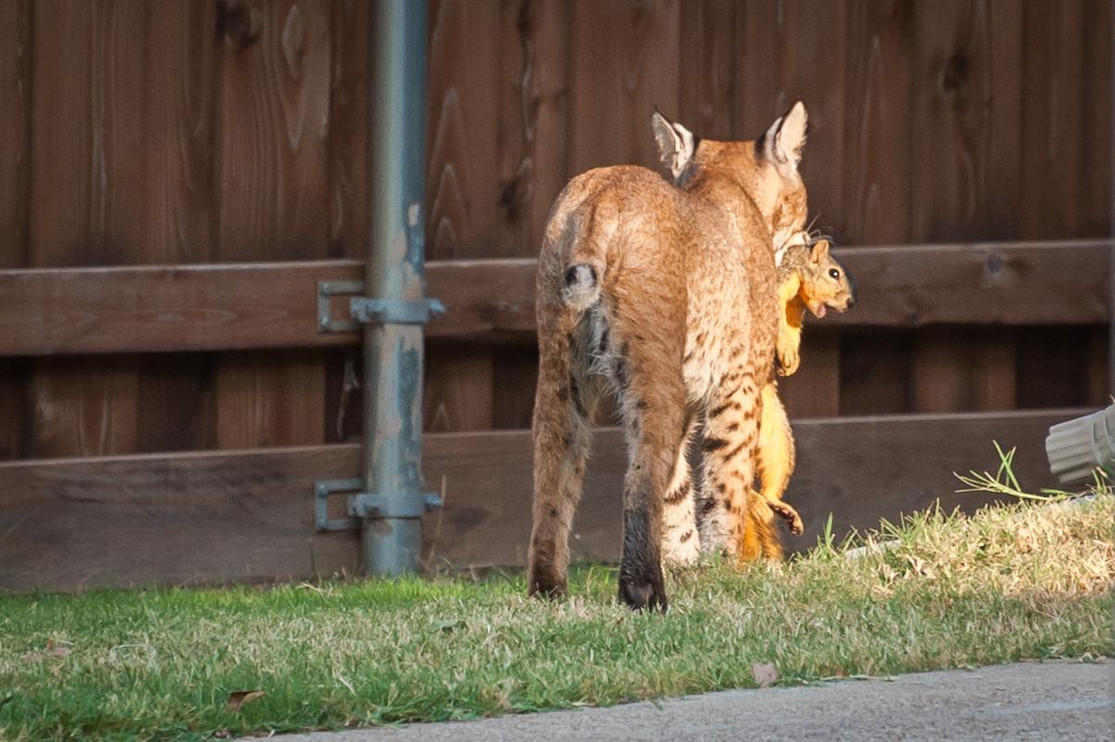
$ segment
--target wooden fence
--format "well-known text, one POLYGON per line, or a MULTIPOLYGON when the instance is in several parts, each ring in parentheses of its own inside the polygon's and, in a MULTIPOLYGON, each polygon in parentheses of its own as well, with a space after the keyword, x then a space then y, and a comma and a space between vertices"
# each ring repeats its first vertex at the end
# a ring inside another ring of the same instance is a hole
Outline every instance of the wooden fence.
MULTIPOLYGON (((425 397, 428 488, 445 488, 447 506, 425 528, 429 564, 519 564, 529 520, 529 422, 534 389, 533 260, 548 207, 567 178, 594 165, 655 162, 648 115, 655 104, 708 138, 752 138, 798 97, 810 108, 810 136, 803 166, 814 212, 840 245, 861 292, 855 310, 809 327, 800 372, 782 384, 803 455, 789 495, 811 524, 807 545, 830 511, 838 528, 864 527, 940 498, 958 504, 951 471, 995 465, 991 439, 1020 447, 1021 472, 1043 482, 1042 436, 1049 425, 1107 400, 1112 186, 1112 10, 1110 1, 620 1, 431 1, 427 232, 430 294, 446 302, 450 314, 431 325, 425 397)), ((318 333, 317 282, 361 277, 364 249, 365 4, 357 0, 199 0, 187 2, 12 0, 0 10, 0 589, 60 589, 158 581, 206 582, 329 574, 358 567, 354 536, 312 531, 312 481, 356 475, 361 393, 356 336, 318 333)), ((574 547, 582 557, 614 558, 618 544, 619 437, 603 430, 574 547)))

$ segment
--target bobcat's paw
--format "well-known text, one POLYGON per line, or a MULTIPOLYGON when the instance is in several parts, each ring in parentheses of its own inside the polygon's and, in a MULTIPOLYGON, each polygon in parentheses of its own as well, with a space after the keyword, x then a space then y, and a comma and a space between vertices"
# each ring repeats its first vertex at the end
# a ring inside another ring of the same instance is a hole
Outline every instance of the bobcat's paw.
POLYGON ((668 601, 664 586, 662 571, 659 569, 653 570, 656 574, 638 577, 625 574, 622 569, 619 584, 618 598, 622 603, 635 610, 657 610, 665 612, 668 608, 668 601))
POLYGON ((544 570, 531 570, 528 580, 528 596, 546 599, 561 599, 567 596, 567 580, 563 577, 551 574, 544 570))

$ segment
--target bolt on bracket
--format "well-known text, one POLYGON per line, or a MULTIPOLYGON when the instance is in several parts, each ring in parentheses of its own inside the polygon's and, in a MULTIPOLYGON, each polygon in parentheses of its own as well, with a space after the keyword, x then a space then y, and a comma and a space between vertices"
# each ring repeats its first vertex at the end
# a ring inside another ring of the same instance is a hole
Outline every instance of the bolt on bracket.
POLYGON ((365 480, 358 478, 353 479, 323 480, 315 482, 315 528, 319 531, 359 530, 363 518, 418 518, 427 512, 442 506, 442 500, 438 495, 409 493, 390 497, 362 492, 365 480), (349 518, 328 518, 328 498, 334 494, 350 493, 346 509, 349 518))

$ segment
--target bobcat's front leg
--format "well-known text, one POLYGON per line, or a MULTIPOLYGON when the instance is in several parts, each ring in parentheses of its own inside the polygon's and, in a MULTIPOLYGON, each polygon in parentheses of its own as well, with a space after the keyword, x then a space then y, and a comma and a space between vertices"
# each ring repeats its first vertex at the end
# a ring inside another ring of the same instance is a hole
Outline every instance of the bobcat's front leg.
POLYGON ((755 472, 755 455, 759 430, 759 390, 753 375, 740 370, 728 374, 708 404, 705 417, 705 430, 703 446, 704 477, 699 508, 699 523, 701 550, 706 553, 722 551, 734 555, 739 545, 733 534, 742 534, 755 472))

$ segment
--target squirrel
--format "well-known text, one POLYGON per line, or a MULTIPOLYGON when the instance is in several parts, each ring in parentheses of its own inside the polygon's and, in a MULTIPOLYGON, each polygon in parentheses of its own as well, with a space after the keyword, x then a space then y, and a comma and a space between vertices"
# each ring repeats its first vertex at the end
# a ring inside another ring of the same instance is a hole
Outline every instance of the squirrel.
MULTIPOLYGON (((778 375, 790 376, 799 368, 801 335, 806 310, 818 318, 824 317, 828 308, 843 312, 855 304, 855 284, 843 265, 831 255, 829 240, 794 244, 781 251, 778 272, 780 315, 777 346, 778 375)), ((795 509, 781 499, 794 467, 796 451, 786 411, 777 394, 777 381, 771 381, 761 390, 762 410, 757 457, 757 466, 760 483, 756 499, 784 520, 793 534, 800 535, 804 529, 802 519, 795 509)), ((777 536, 767 525, 765 519, 757 515, 751 517, 740 548, 741 558, 757 558, 760 554, 776 560, 783 552, 777 536)))

